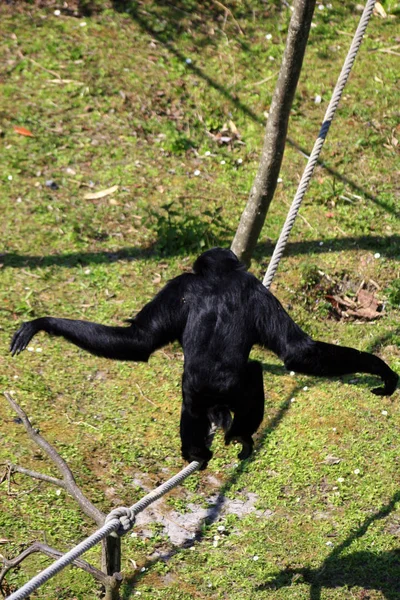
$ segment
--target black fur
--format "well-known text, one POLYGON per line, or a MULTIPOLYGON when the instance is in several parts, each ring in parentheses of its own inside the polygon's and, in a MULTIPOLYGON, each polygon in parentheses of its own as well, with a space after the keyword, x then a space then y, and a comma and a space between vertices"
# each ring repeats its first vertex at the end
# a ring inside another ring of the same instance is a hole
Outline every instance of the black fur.
POLYGON ((113 359, 139 361, 146 361, 155 350, 177 339, 182 344, 184 355, 184 369, 182 383, 183 400, 180 429, 182 444, 182 455, 187 461, 200 460, 205 467, 212 454, 207 445, 211 418, 223 425, 227 444, 234 440, 241 442, 243 447, 239 457, 246 458, 251 454, 253 443, 252 437, 262 421, 264 408, 263 376, 260 363, 249 360, 249 354, 254 343, 269 348, 283 360, 287 369, 307 374, 322 376, 336 376, 356 372, 371 373, 381 377, 384 385, 371 391, 379 395, 392 395, 396 388, 399 376, 379 358, 366 352, 313 340, 293 321, 276 298, 268 291, 256 277, 249 273, 230 250, 215 248, 204 253, 195 261, 192 273, 185 273, 172 280, 141 310, 128 327, 111 327, 83 321, 47 317, 39 318, 23 324, 13 337, 10 350, 14 356, 24 350, 34 335, 41 330, 57 335, 94 354, 113 359))

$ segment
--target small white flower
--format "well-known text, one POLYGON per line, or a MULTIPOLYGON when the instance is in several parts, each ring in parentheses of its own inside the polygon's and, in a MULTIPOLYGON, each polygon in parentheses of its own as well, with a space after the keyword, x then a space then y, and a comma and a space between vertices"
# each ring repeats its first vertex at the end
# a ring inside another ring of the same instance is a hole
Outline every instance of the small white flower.
POLYGON ((336 429, 338 428, 334 427, 333 426, 332 431, 336 432, 338 430, 336 429))
POLYGON ((188 58, 187 57, 185 61, 187 65, 188 64, 191 64, 192 63, 192 59, 188 58))
POLYGON ((89 268, 85 270, 84 273, 84 274, 88 274, 87 275, 91 273, 91 268, 90 270, 89 268))
POLYGON ((131 538, 136 538, 138 536, 137 532, 132 532, 130 535, 131 538))
POLYGON ((277 182, 278 183, 282 183, 283 181, 284 180, 280 177, 278 177, 277 182))
POLYGON ((225 160, 221 160, 220 163, 221 165, 225 165, 226 163, 226 161, 225 160))
POLYGON ((37 349, 36 347, 36 352, 39 353, 43 352, 42 351, 42 348, 38 347, 37 349))
POLYGON ((303 389, 303 391, 308 391, 309 387, 308 389, 308 386, 304 386, 303 389))
POLYGON ((320 104, 322 102, 322 98, 321 95, 316 95, 314 100, 315 104, 320 104))
POLYGON ((271 40, 272 38, 272 34, 266 34, 265 38, 268 40, 271 40))
POLYGON ((84 27, 88 24, 85 22, 81 22, 80 25, 80 27, 84 27))
POLYGON ((27 351, 32 352, 34 351, 34 348, 32 346, 28 346, 27 349, 27 351))
POLYGON ((214 538, 212 538, 216 541, 220 540, 220 536, 218 535, 214 535, 214 538))
POLYGON ((14 375, 13 378, 13 379, 17 379, 20 377, 18 375, 14 375))
POLYGON ((200 174, 200 169, 199 171, 198 169, 194 171, 194 175, 197 176, 201 175, 200 174))
POLYGON ((55 9, 57 10, 54 10, 54 15, 56 16, 60 16, 61 12, 59 9, 55 9))
POLYGON ((142 567, 141 570, 141 572, 145 572, 146 571, 146 567, 142 567))
POLYGON ((379 259, 381 255, 380 256, 380 252, 379 254, 378 252, 374 254, 374 258, 377 259, 379 259))
POLYGON ((240 158, 238 160, 237 158, 237 163, 240 164, 242 164, 243 160, 244 159, 240 158))
POLYGON ((326 7, 322 4, 319 4, 318 7, 319 10, 324 10, 325 8, 326 7))
POLYGON ((61 489, 57 489, 55 493, 56 493, 57 496, 60 496, 61 494, 61 489))
POLYGON ((387 416, 388 415, 388 411, 384 410, 382 410, 381 413, 383 416, 387 416))
POLYGON ((317 24, 313 22, 311 24, 311 28, 316 28, 317 26, 317 24))
POLYGON ((217 527, 217 530, 220 532, 224 532, 225 530, 225 526, 221 525, 217 527))
POLYGON ((275 58, 272 56, 270 56, 268 57, 270 61, 275 61, 275 58))
POLYGON ((326 544, 326 546, 330 546, 329 547, 333 546, 333 542, 331 541, 327 541, 326 544))
POLYGON ((290 376, 293 376, 291 377, 295 376, 295 372, 294 371, 290 371, 290 376))
POLYGON ((205 154, 205 156, 210 156, 211 154, 211 152, 210 151, 206 151, 205 154))
POLYGON ((290 402, 293 403, 297 400, 293 397, 293 398, 290 399, 290 402))
POLYGON ((324 244, 323 240, 322 242, 321 240, 319 243, 319 246, 323 246, 324 244))
POLYGON ((343 483, 345 481, 343 477, 339 477, 337 480, 338 483, 343 483))
POLYGON ((356 468, 354 471, 354 474, 358 475, 359 473, 360 475, 360 469, 356 468))
POLYGON ((213 547, 218 547, 218 542, 219 541, 215 540, 213 542, 213 547))
POLYGON ((253 557, 253 561, 258 561, 259 560, 259 556, 258 555, 254 555, 253 557))
POLYGON ((12 181, 13 177, 12 175, 8 175, 8 180, 11 181, 12 181))
POLYGON ((301 497, 297 497, 296 500, 297 504, 298 503, 301 501, 301 497))

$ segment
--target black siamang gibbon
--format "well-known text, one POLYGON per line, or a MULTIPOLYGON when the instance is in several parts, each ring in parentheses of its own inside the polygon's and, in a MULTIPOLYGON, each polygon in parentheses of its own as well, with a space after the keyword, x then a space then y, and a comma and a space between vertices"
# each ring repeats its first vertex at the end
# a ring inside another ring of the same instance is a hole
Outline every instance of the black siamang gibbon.
POLYGON ((112 359, 146 362, 154 351, 176 339, 182 346, 184 355, 182 386, 183 399, 180 426, 183 458, 189 461, 198 460, 204 469, 212 455, 208 445, 211 420, 218 421, 224 427, 226 445, 235 440, 243 445, 238 458, 245 459, 251 454, 253 445, 252 436, 261 424, 264 410, 264 397, 262 367, 259 362, 248 360, 253 345, 258 344, 271 350, 282 359, 287 370, 318 376, 337 376, 358 372, 374 374, 383 379, 383 386, 371 390, 376 395, 392 395, 396 388, 399 377, 387 364, 375 355, 350 348, 313 340, 290 317, 279 302, 254 275, 248 272, 231 250, 215 248, 205 252, 196 259, 192 271, 180 275, 173 279, 124 327, 112 327, 84 321, 49 317, 43 317, 24 323, 12 338, 10 350, 14 356, 25 349, 34 335, 41 330, 53 335, 60 336, 92 354, 112 359))

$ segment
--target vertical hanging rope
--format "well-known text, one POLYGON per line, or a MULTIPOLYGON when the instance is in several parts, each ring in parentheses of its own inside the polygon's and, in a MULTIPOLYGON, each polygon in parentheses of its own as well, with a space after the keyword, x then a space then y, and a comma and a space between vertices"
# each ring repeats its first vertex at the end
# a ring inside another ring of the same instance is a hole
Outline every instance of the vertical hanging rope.
POLYGON ((264 285, 269 288, 278 267, 279 262, 282 256, 291 230, 293 226, 302 201, 306 192, 325 140, 349 76, 375 5, 375 0, 368 0, 366 4, 338 80, 328 107, 317 139, 315 143, 302 177, 278 241, 276 245, 263 281, 264 285))

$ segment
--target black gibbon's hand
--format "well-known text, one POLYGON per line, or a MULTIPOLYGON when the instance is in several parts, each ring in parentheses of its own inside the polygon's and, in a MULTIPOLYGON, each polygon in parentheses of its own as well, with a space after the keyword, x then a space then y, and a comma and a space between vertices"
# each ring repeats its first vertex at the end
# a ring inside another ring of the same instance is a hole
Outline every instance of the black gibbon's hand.
POLYGON ((12 339, 10 346, 10 351, 13 356, 17 355, 27 348, 29 343, 36 333, 38 333, 41 329, 40 321, 43 319, 36 319, 31 321, 22 323, 21 327, 17 330, 12 339))

